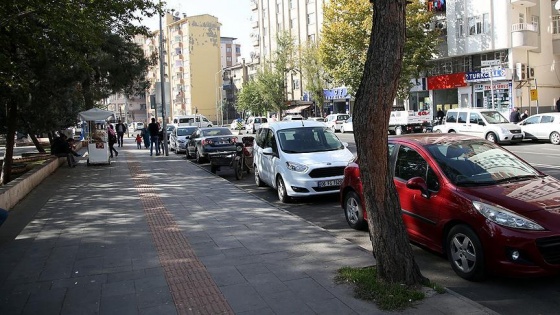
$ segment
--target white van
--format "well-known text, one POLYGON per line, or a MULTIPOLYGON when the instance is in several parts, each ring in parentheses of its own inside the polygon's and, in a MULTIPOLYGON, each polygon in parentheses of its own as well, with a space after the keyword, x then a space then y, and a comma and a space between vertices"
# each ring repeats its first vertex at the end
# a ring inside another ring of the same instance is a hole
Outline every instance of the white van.
POLYGON ((461 133, 481 137, 495 143, 515 143, 523 141, 524 135, 519 125, 509 122, 501 113, 496 110, 488 109, 483 109, 463 108, 461 109, 452 109, 448 110, 444 119, 444 124, 435 126, 434 125, 433 132, 454 133, 461 133))
POLYGON ((248 118, 245 125, 245 129, 249 132, 252 132, 254 135, 259 128, 262 123, 267 123, 268 121, 266 117, 256 117, 252 116, 248 118))
POLYGON ((212 122, 208 120, 205 116, 198 114, 194 115, 189 115, 175 116, 173 119, 173 124, 177 126, 188 126, 209 127, 213 127, 213 126, 212 122))

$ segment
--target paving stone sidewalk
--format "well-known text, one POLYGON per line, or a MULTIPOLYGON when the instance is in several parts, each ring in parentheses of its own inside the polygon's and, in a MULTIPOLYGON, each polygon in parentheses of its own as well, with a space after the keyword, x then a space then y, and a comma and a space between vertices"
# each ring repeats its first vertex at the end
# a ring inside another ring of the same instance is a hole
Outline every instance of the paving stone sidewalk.
MULTIPOLYGON (((385 314, 372 303, 355 299, 349 286, 333 284, 336 269, 345 266, 367 266, 373 263, 372 254, 345 240, 338 239, 326 231, 245 192, 231 183, 176 155, 151 157, 148 150, 138 150, 131 139, 125 139, 125 145, 110 165, 86 166, 83 160, 77 168, 61 167, 13 209, 6 224, 0 228, 0 314, 385 314)), ((431 297, 403 314, 494 314, 490 310, 451 292, 431 297)))

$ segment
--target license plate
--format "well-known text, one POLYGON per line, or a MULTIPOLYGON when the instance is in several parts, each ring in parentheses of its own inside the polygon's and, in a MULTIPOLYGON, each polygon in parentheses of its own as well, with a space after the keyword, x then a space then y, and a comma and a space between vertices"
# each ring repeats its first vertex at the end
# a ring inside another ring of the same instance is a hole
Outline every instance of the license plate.
POLYGON ((520 138, 522 138, 522 135, 513 135, 514 140, 515 139, 520 138))
POLYGON ((319 181, 318 184, 319 187, 339 186, 342 184, 342 179, 335 179, 337 180, 333 180, 319 181))

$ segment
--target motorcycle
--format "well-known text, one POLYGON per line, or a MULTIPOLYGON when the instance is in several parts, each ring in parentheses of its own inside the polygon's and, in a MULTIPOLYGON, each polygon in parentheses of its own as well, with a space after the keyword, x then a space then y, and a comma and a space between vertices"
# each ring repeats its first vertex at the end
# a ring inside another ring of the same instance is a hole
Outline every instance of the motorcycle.
POLYGON ((234 172, 237 180, 242 179, 245 171, 248 174, 253 171, 253 145, 254 137, 248 136, 242 138, 242 142, 236 145, 236 154, 233 165, 234 167, 234 172))

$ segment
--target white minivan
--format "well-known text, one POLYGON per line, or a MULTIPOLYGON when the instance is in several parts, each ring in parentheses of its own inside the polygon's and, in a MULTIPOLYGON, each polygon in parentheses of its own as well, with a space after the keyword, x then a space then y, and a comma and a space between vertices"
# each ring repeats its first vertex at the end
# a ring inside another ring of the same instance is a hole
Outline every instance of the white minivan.
POLYGON ((306 120, 298 121, 281 121, 263 124, 256 134, 253 153, 254 157, 254 172, 255 182, 257 186, 267 185, 276 189, 280 202, 288 202, 293 198, 338 193, 343 179, 345 167, 354 159, 354 155, 347 149, 347 143, 342 143, 334 133, 322 122, 306 120))
POLYGON ((174 116, 172 125, 173 124, 177 126, 187 126, 208 127, 213 127, 213 126, 212 122, 208 120, 205 116, 198 114, 194 114, 196 115, 190 115, 174 116))
POLYGON ((444 119, 444 124, 435 126, 432 132, 455 133, 461 133, 481 137, 495 143, 513 143, 522 142, 524 135, 520 126, 510 122, 498 111, 490 109, 466 108, 452 109, 448 110, 444 119))

